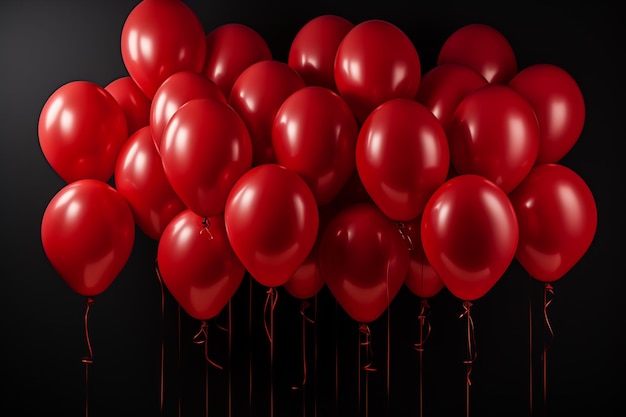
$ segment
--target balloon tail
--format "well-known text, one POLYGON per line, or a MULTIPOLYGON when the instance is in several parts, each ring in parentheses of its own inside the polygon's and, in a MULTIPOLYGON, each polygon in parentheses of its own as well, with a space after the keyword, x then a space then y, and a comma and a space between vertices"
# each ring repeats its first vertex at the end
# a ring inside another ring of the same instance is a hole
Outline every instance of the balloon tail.
POLYGON ((468 356, 464 363, 466 366, 466 417, 469 417, 470 413, 470 388, 472 383, 470 378, 473 364, 477 357, 476 348, 474 325, 471 313, 471 309, 472 303, 469 301, 464 301, 463 305, 464 311, 459 317, 460 318, 467 317, 467 352, 468 356))
POLYGON ((270 345, 270 417, 274 417, 274 346, 273 342, 274 338, 274 312, 278 298, 278 293, 276 289, 272 287, 267 289, 266 294, 267 294, 264 309, 264 324, 270 345), (268 309, 269 311, 269 327, 267 321, 268 309))
POLYGON ((409 251, 413 251, 415 248, 414 243, 412 239, 408 233, 407 230, 408 227, 405 222, 401 221, 397 223, 399 231, 403 239, 407 242, 409 250, 409 251))
POLYGON ((198 344, 204 344, 205 370, 205 416, 208 417, 209 413, 209 403, 208 399, 209 395, 208 367, 209 364, 219 369, 223 369, 221 366, 209 358, 208 351, 208 324, 204 319, 201 323, 201 326, 198 332, 194 335, 193 339, 193 343, 198 344))
POLYGON ((89 326, 88 322, 90 309, 92 304, 94 303, 94 299, 92 297, 88 297, 85 311, 84 316, 84 327, 87 347, 88 349, 88 354, 81 359, 81 362, 85 364, 85 417, 89 417, 89 404, 88 400, 89 384, 89 367, 93 362, 93 351, 90 339, 89 332, 89 326))
MULTIPOLYGON (((252 308, 253 300, 253 279, 251 275, 249 278, 249 284, 248 319, 248 333, 249 345, 252 346, 252 316, 253 306, 252 308)), ((249 373, 249 380, 248 405, 249 417, 252 417, 252 408, 253 381, 252 360, 252 349, 248 349, 249 373)))
POLYGON ((155 259, 155 269, 157 278, 159 283, 161 300, 161 324, 162 328, 161 337, 161 347, 160 370, 160 382, 159 401, 160 415, 163 416, 164 400, 164 336, 163 332, 164 318, 164 312, 165 308, 164 305, 165 301, 164 292, 164 285, 161 273, 158 265, 158 261, 155 259))
POLYGON ((532 289, 533 279, 531 275, 529 275, 529 290, 528 309, 529 317, 528 315, 529 323, 529 415, 532 417, 533 413, 533 347, 533 325, 532 302, 532 289))
MULTIPOLYGON (((368 325, 362 322, 359 326, 359 381, 361 374, 361 370, 365 372, 365 415, 368 416, 369 410, 369 373, 377 371, 377 370, 373 365, 373 350, 371 340, 371 331, 368 325), (360 351, 363 347, 365 350, 365 362, 362 366, 360 363, 362 356, 360 351)), ((359 385, 359 396, 361 389, 359 385)), ((361 402, 359 399, 359 407, 361 402)))
POLYGON ((211 234, 210 229, 211 224, 208 218, 206 217, 204 217, 202 221, 202 226, 204 227, 200 230, 200 234, 206 234, 209 240, 211 240, 213 239, 213 235, 211 234))
POLYGON ((305 417, 306 415, 306 394, 305 387, 307 380, 307 371, 306 348, 306 323, 314 323, 314 320, 306 315, 306 310, 311 304, 306 300, 302 300, 300 308, 301 322, 301 332, 302 338, 301 343, 302 349, 301 353, 302 357, 303 375, 301 385, 295 385, 291 387, 292 391, 301 390, 302 398, 301 402, 302 404, 302 416, 305 417))
POLYGON ((228 303, 228 416, 232 417, 232 367, 231 363, 232 355, 232 298, 228 303))
POLYGON ((427 299, 421 299, 421 305, 420 312, 418 317, 419 321, 419 341, 412 346, 419 354, 419 417, 423 417, 423 353, 425 344, 430 335, 431 329, 431 325, 428 319, 430 312, 430 307, 427 299))
POLYGON ((554 333, 548 314, 548 308, 553 301, 554 293, 553 287, 550 283, 546 283, 544 287, 543 302, 543 315, 545 328, 549 334, 549 338, 544 344, 542 357, 543 367, 543 403, 544 417, 547 416, 547 353, 554 339, 554 333))
POLYGON ((318 348, 317 344, 318 336, 317 311, 318 313, 318 297, 317 293, 314 297, 314 317, 313 321, 314 329, 314 379, 313 392, 314 400, 313 404, 314 410, 314 417, 317 417, 317 374, 318 352, 318 348))

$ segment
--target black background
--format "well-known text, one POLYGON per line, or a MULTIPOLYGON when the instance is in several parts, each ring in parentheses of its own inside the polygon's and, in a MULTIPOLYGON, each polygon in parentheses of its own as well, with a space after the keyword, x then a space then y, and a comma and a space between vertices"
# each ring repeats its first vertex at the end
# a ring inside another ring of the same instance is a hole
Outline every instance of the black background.
MULTIPOLYGON (((317 2, 297 3, 187 0, 208 31, 227 22, 247 23, 266 39, 276 59, 285 61, 292 38, 303 24, 320 14, 335 13, 356 23, 373 18, 385 19, 403 29, 415 43, 425 72, 434 66, 440 45, 455 30, 468 23, 488 23, 501 31, 509 40, 517 56, 519 69, 539 62, 560 65, 578 81, 586 102, 587 114, 583 135, 561 163, 573 169, 587 182, 596 199, 599 220, 596 237, 585 256, 566 276, 554 283, 554 299, 548 310, 555 335, 547 357, 547 414, 551 416, 580 415, 621 415, 624 409, 625 337, 623 245, 624 223, 623 142, 624 138, 623 15, 611 6, 568 4, 562 6, 525 2, 403 2, 390 0, 365 3, 317 2)), ((44 255, 40 239, 41 218, 49 200, 65 185, 47 163, 38 145, 37 122, 42 106, 55 89, 72 80, 89 80, 104 85, 127 74, 121 58, 120 35, 125 18, 138 1, 8 1, 0 5, 0 128, 2 199, 2 270, 0 278, 1 364, 0 414, 11 416, 76 416, 85 415, 85 371, 80 359, 87 352, 83 324, 86 299, 73 292, 56 273, 44 255)), ((153 267, 157 244, 138 231, 134 250, 124 270, 92 306, 89 325, 95 360, 89 372, 89 410, 92 417, 116 415, 159 415, 161 341, 164 345, 164 416, 177 416, 179 404, 184 416, 205 415, 205 368, 201 347, 191 341, 200 324, 181 313, 167 292, 163 311, 159 283, 153 267)), ((307 324, 307 415, 332 416, 387 416, 419 416, 419 361, 411 345, 418 340, 419 299, 403 287, 386 314, 371 325, 376 372, 371 374, 358 411, 357 375, 357 327, 335 303, 326 288, 317 295, 316 325, 307 324), (334 384, 338 363, 339 389, 334 384)), ((264 289, 245 277, 239 292, 231 299, 232 339, 217 327, 228 325, 227 309, 210 324, 211 356, 226 369, 208 368, 210 416, 227 416, 229 404, 234 417, 270 415, 269 398, 274 393, 274 416, 302 416, 301 392, 289 389, 302 380, 300 303, 280 288, 276 310, 273 373, 263 323, 264 289), (249 410, 249 373, 253 376, 252 414, 249 410)), ((472 306, 478 357, 473 367, 470 411, 473 416, 544 415, 541 352, 546 336, 542 331, 541 314, 543 290, 515 261, 497 284, 472 306), (534 314, 531 338, 529 304, 534 314)), ((445 289, 430 300, 432 333, 427 342, 422 371, 425 416, 465 415, 465 322, 458 317, 463 305, 445 289)))

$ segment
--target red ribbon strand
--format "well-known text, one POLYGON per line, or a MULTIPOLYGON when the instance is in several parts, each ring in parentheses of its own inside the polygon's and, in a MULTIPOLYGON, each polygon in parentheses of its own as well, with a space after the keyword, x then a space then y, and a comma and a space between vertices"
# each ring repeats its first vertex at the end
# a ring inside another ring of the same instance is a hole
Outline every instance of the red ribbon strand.
POLYGON ((552 344, 554 337, 554 333, 547 311, 553 300, 554 296, 554 291, 552 285, 549 283, 545 283, 544 287, 543 302, 543 313, 545 329, 549 332, 549 338, 544 344, 542 357, 543 367, 543 403, 544 417, 547 416, 547 353, 552 344))
POLYGON ((81 362, 85 364, 85 417, 88 417, 89 413, 89 404, 88 400, 89 384, 89 367, 93 362, 93 351, 90 339, 89 332, 89 327, 88 323, 89 313, 94 300, 92 297, 88 297, 85 311, 84 316, 84 327, 87 347, 88 349, 88 354, 81 359, 81 362))
POLYGON ((463 362, 466 366, 466 417, 469 417, 470 413, 470 387, 472 383, 470 378, 473 364, 477 357, 475 337, 474 324, 471 315, 471 309, 472 303, 469 301, 464 301, 463 305, 464 311, 459 317, 460 318, 467 317, 467 359, 463 362))
POLYGON ((418 318, 419 322, 419 341, 412 346, 419 354, 419 416, 423 417, 423 358, 424 346, 430 335, 431 331, 431 323, 427 320, 430 313, 430 307, 427 299, 422 299, 420 311, 418 318))

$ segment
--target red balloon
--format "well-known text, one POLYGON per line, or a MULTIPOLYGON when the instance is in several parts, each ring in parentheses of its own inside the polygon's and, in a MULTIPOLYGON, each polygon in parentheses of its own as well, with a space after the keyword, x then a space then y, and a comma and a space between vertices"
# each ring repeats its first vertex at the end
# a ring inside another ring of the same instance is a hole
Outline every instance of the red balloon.
POLYGON ((164 229, 174 216, 187 208, 172 188, 165 175, 161 159, 155 146, 149 126, 145 126, 130 136, 119 153, 114 174, 115 187, 126 199, 132 210, 136 224, 147 236, 155 240, 159 239, 164 229))
POLYGON ((414 100, 400 98, 387 101, 374 110, 366 120, 359 133, 356 146, 356 168, 363 184, 372 199, 385 215, 394 220, 404 221, 413 219, 420 215, 429 197, 446 179, 450 162, 450 155, 446 135, 439 121, 430 110, 414 100))
POLYGON ((141 128, 149 125, 149 119, 151 100, 147 98, 143 92, 129 76, 125 76, 116 79, 104 87, 116 100, 124 113, 126 119, 128 130, 128 137, 141 128))
POLYGON ((340 16, 327 14, 315 17, 300 28, 293 40, 288 53, 288 65, 296 70, 302 77, 308 85, 314 85, 328 88, 336 92, 337 90, 334 75, 334 62, 338 47, 344 37, 354 26, 352 22, 340 16))
POLYGON ((67 184, 80 179, 93 179, 106 182, 112 177, 118 152, 128 137, 128 131, 124 112, 112 95, 102 87, 90 81, 73 81, 61 86, 48 98, 41 111, 38 124, 39 143, 43 153, 48 162, 55 171, 67 184))
POLYGON ((430 70, 423 76, 415 99, 429 109, 439 120, 445 130, 448 126, 454 112, 461 101, 470 93, 489 84, 484 77, 468 66, 459 64, 442 64, 436 66, 430 70))
POLYGON ((438 54, 437 65, 449 63, 463 64, 473 69, 479 73, 491 84, 507 84, 517 72, 517 60, 513 49, 507 38, 497 28, 484 24, 475 23, 463 26, 455 31, 445 40, 438 54))
POLYGON ((167 226, 162 235, 158 245, 157 260, 158 266, 163 282, 173 297, 190 316, 199 320, 208 320, 218 315, 238 289, 245 274, 245 269, 234 253, 226 235, 223 216, 219 215, 208 219, 208 226, 204 226, 203 219, 189 210, 183 210, 167 226))
POLYGON ((421 222, 421 236, 423 248, 429 262, 453 295, 465 301, 475 300, 485 295, 502 276, 514 258, 519 236, 518 223, 515 211, 506 193, 491 181, 479 175, 465 174, 452 178, 442 185, 433 195, 425 207, 421 222))
POLYGON ((585 181, 571 169, 559 164, 542 164, 535 167, 521 184, 509 195, 517 215, 519 224, 519 241, 516 258, 532 277, 544 282, 551 282, 562 278, 583 256, 589 248, 595 236, 597 225, 597 207, 592 193, 585 181))
POLYGON ((320 241, 326 226, 336 212, 334 208, 330 204, 319 208, 319 223, 316 241, 311 251, 303 263, 298 267, 294 273, 283 285, 286 291, 292 296, 299 299, 304 300, 314 297, 323 287, 325 284, 321 274, 319 263, 319 247, 320 241))
POLYGON ((322 276, 331 293, 349 316, 357 322, 366 323, 376 320, 388 307, 403 285, 409 266, 409 247, 399 232, 396 223, 385 216, 375 205, 367 203, 358 203, 345 208, 331 219, 322 236, 319 247, 319 259, 322 276))
POLYGON ((227 104, 219 100, 208 98, 198 98, 189 101, 181 106, 172 116, 163 133, 160 152, 165 175, 174 190, 187 207, 200 216, 210 217, 223 213, 228 194, 236 181, 251 167, 252 155, 252 146, 247 128, 237 113, 227 104))
POLYGON ((549 64, 536 64, 522 69, 508 84, 529 101, 535 112, 540 130, 540 142, 539 153, 535 164, 556 163, 568 153, 578 140, 583 130, 586 112, 584 98, 578 85, 571 75, 563 69, 555 65, 549 64))
POLYGON ((228 196, 224 213, 227 234, 235 252, 253 278, 263 285, 269 287, 277 287, 284 284, 304 261, 314 246, 319 226, 319 214, 314 195, 304 180, 295 172, 276 164, 262 164, 251 169, 238 179, 228 196))
POLYGON ((153 97, 150 110, 150 128, 158 150, 159 149, 165 127, 175 112, 184 104, 192 99, 199 98, 212 98, 226 103, 226 99, 217 85, 202 74, 190 71, 179 71, 168 77, 158 88, 153 97))
POLYGON ((417 93, 421 77, 421 65, 419 56, 410 38, 398 27, 386 21, 380 20, 368 20, 358 24, 345 35, 337 50, 334 65, 334 76, 338 91, 350 106, 358 120, 363 122, 372 110, 385 101, 396 98, 413 99, 417 93))
POLYGON ((272 144, 277 162, 282 165, 299 173, 311 188, 319 205, 326 204, 335 198, 350 176, 355 167, 355 149, 358 131, 357 123, 350 109, 342 98, 330 89, 317 86, 307 86, 295 92, 286 99, 278 110, 274 119, 272 134, 272 144))
POLYGON ((43 214, 41 225, 41 239, 44 251, 51 264, 72 290, 81 295, 91 297, 98 295, 108 288, 125 266, 133 249, 135 234, 135 225, 132 212, 123 196, 115 189, 106 183, 92 179, 82 179, 71 183, 62 188, 49 202, 43 214))
POLYGON ((534 165, 539 149, 540 133, 534 111, 527 100, 510 87, 502 85, 489 85, 467 95, 458 106, 449 124, 447 135, 450 148, 451 160, 458 174, 474 174, 483 176, 492 181, 507 193, 514 189, 526 176, 534 165))
POLYGON ((203 67, 206 53, 206 42, 204 29, 198 17, 190 7, 180 0, 148 0, 139 2, 131 11, 123 24, 121 35, 121 53, 123 62, 130 76, 149 99, 152 99, 156 91, 163 81, 176 72, 188 70, 200 73, 203 67))
POLYGON ((410 260, 409 269, 405 281, 405 285, 412 293, 421 298, 427 299, 436 295, 445 287, 444 283, 430 263, 425 255, 421 239, 421 216, 405 224, 402 230, 408 241, 410 249, 410 260))
POLYGON ((259 61, 272 59, 272 53, 264 38, 251 27, 237 23, 228 23, 217 27, 206 35, 207 49, 203 72, 211 80, 220 88, 224 96, 228 98, 233 85, 238 76, 249 66, 259 61))
POLYGON ((253 145, 253 166, 269 163, 275 163, 276 159, 272 145, 272 127, 276 113, 286 98, 296 91, 306 86, 304 81, 297 72, 285 63, 274 60, 265 60, 253 64, 241 73, 232 87, 228 102, 240 115, 248 127, 253 145))

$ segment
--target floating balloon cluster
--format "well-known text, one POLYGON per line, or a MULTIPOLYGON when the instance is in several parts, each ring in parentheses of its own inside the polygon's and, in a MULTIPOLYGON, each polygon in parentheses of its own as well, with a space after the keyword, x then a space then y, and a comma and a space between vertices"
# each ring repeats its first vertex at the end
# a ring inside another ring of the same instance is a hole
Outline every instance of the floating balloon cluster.
POLYGON ((481 23, 460 27, 442 44, 436 66, 424 72, 412 39, 390 22, 372 19, 356 24, 336 15, 322 15, 307 22, 293 39, 286 63, 275 59, 264 39, 250 27, 230 22, 206 33, 198 17, 180 0, 139 2, 128 15, 121 34, 121 53, 128 75, 103 86, 89 81, 73 81, 59 87, 42 107, 38 132, 41 149, 51 167, 67 184, 51 200, 42 217, 41 236, 46 255, 60 276, 79 294, 92 298, 107 289, 126 264, 135 241, 135 226, 158 243, 157 264, 166 287, 189 315, 202 321, 217 316, 238 289, 246 271, 264 287, 283 287, 296 298, 307 299, 326 285, 345 311, 360 324, 378 319, 404 284, 419 297, 429 298, 445 287, 461 300, 472 301, 486 295, 516 258, 532 277, 547 283, 561 278, 580 260, 593 241, 598 217, 593 196, 583 179, 560 162, 583 133, 585 106, 580 87, 564 69, 551 64, 537 64, 518 70, 515 52, 500 31, 481 23))

